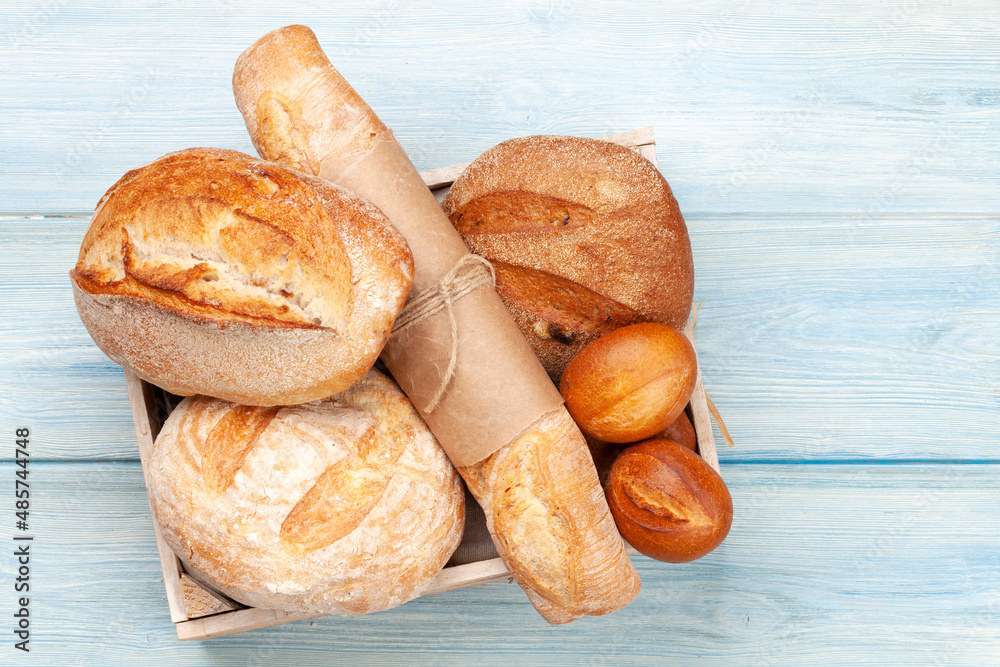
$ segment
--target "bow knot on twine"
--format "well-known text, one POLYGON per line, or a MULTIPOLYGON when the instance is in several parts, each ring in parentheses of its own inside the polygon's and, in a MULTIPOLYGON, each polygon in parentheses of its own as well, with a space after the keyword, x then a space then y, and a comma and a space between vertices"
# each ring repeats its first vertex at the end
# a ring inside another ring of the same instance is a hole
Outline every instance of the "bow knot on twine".
POLYGON ((394 323, 392 334, 400 333, 415 324, 442 311, 446 311, 450 323, 451 343, 448 365, 439 386, 425 408, 424 413, 429 414, 437 408, 454 376, 457 367, 458 347, 458 327, 453 308, 454 302, 477 288, 488 285, 492 288, 495 284, 495 271, 490 262, 480 255, 469 253, 460 258, 450 270, 435 284, 423 290, 409 299, 394 323))

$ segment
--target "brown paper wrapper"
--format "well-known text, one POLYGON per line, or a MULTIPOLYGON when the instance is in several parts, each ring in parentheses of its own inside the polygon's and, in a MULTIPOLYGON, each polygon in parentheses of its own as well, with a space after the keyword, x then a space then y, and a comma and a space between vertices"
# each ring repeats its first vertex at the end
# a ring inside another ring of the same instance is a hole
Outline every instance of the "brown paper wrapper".
MULTIPOLYGON (((458 468, 475 464, 513 440, 546 413, 560 406, 563 400, 490 284, 470 291, 436 313, 414 322, 391 336, 381 358, 458 468)), ((404 236, 414 256, 415 273, 410 300, 438 284, 469 254, 467 248, 397 141, 380 141, 369 151, 321 162, 319 176, 354 191, 380 208, 404 236)))

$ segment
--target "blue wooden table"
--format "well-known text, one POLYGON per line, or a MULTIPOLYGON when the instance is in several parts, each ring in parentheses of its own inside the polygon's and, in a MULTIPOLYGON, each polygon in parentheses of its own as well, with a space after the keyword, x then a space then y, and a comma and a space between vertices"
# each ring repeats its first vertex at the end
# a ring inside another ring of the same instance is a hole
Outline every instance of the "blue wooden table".
POLYGON ((811 2, 510 0, 505 2, 186 2, 5 2, 0 10, 0 443, 0 665, 438 664, 993 665, 1000 661, 1000 9, 996 0, 936 3, 919 0, 811 2), (230 92, 232 65, 241 51, 266 31, 294 22, 312 26, 331 59, 398 136, 420 170, 464 162, 503 139, 542 132, 596 137, 652 125, 660 164, 687 218, 696 262, 697 342, 707 388, 737 442, 719 455, 737 510, 731 535, 717 551, 694 564, 666 565, 637 557, 644 590, 630 608, 556 628, 543 623, 514 584, 498 583, 424 598, 367 618, 323 618, 201 642, 179 643, 170 622, 122 371, 94 346, 76 315, 67 277, 97 199, 122 173, 176 149, 207 145, 254 153, 230 92), (16 529, 16 429, 30 429, 30 529, 16 529), (29 594, 17 593, 19 537, 30 535, 29 594), (21 595, 30 596, 30 654, 16 649, 21 595))

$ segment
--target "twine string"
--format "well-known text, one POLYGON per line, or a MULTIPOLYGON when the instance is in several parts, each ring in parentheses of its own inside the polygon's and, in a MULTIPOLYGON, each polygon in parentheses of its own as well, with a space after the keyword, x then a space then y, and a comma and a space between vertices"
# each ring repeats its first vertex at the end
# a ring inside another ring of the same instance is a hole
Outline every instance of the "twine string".
POLYGON ((447 368, 438 387, 423 411, 426 414, 430 414, 438 407, 454 377, 457 368, 458 346, 458 328, 453 305, 460 298, 482 286, 495 284, 495 272, 490 262, 481 256, 469 253, 465 255, 435 284, 425 289, 415 296, 409 299, 397 318, 392 330, 393 335, 398 334, 417 323, 442 311, 446 311, 449 319, 451 343, 447 368))

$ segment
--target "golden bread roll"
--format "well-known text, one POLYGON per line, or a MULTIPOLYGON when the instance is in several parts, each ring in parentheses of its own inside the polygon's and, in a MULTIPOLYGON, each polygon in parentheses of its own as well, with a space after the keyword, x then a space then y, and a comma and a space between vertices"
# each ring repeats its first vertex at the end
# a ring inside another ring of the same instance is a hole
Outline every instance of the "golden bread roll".
MULTIPOLYGON (((589 436, 585 436, 591 454, 594 460, 601 483, 605 488, 612 465, 620 454, 634 443, 615 443, 603 441, 589 436)), ((674 442, 698 455, 698 448, 697 435, 692 422, 686 411, 682 411, 678 417, 665 429, 653 437, 674 442)))
POLYGON ((637 323, 613 331, 590 343, 567 365, 560 382, 560 388, 569 412, 586 436, 609 442, 622 443, 635 442, 651 437, 669 426, 689 403, 697 378, 697 358, 693 345, 683 333, 672 325, 657 323, 637 323))
POLYGON ((443 567, 461 539, 464 523, 464 501, 460 478, 404 394, 389 377, 373 370, 344 392, 320 401, 285 407, 249 407, 201 396, 185 398, 169 416, 156 440, 147 475, 151 502, 165 539, 192 574, 237 601, 256 607, 333 614, 362 614, 390 608, 418 596, 443 567))
POLYGON ((698 451, 697 435, 692 422, 686 411, 682 411, 674 421, 665 429, 654 437, 665 439, 679 444, 690 451, 697 453, 698 451))
POLYGON ((539 135, 505 141, 479 156, 454 183, 442 207, 471 250, 488 258, 495 267, 497 291, 552 378, 557 382, 567 364, 584 346, 606 333, 629 324, 651 321, 683 327, 691 311, 694 276, 692 254, 686 226, 668 184, 653 164, 627 148, 605 141, 576 137, 539 135))
POLYGON ((204 394, 248 405, 296 404, 330 396, 363 376, 376 360, 409 291, 413 272, 412 257, 406 243, 383 214, 372 204, 323 180, 233 151, 197 148, 173 153, 123 176, 100 200, 71 275, 78 312, 94 340, 109 357, 148 381, 178 395, 204 394))

